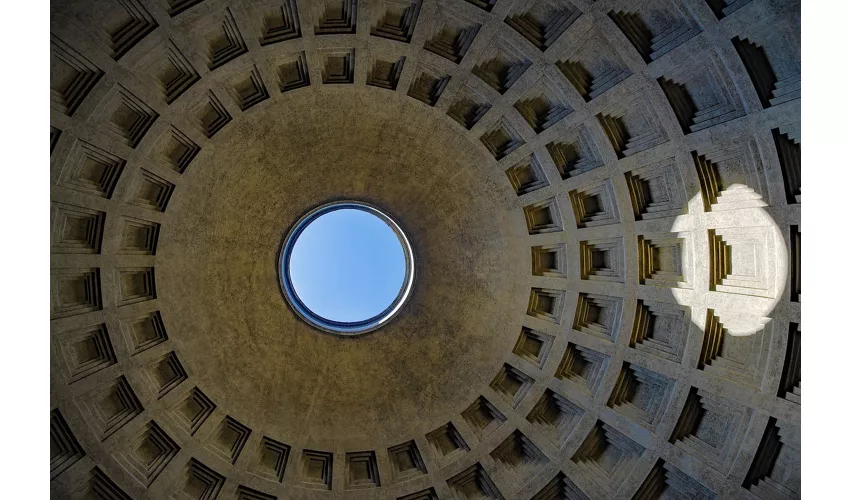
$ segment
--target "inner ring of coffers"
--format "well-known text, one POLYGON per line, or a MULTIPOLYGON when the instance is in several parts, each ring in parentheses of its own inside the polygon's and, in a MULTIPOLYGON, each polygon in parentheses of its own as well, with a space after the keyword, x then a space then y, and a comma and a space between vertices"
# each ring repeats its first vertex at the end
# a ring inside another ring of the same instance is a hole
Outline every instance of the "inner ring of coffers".
POLYGON ((352 200, 332 202, 318 206, 301 217, 293 226, 283 241, 277 262, 280 286, 287 303, 300 318, 312 326, 325 332, 343 336, 355 336, 373 331, 385 325, 398 314, 411 295, 414 279, 414 257, 412 247, 407 237, 396 220, 373 205, 364 202, 352 200), (302 231, 315 219, 330 212, 341 209, 355 209, 364 211, 376 216, 385 222, 394 232, 401 243, 405 260, 405 276, 400 291, 394 300, 386 309, 370 318, 356 322, 342 322, 330 320, 315 313, 300 300, 290 277, 289 262, 294 245, 302 231))

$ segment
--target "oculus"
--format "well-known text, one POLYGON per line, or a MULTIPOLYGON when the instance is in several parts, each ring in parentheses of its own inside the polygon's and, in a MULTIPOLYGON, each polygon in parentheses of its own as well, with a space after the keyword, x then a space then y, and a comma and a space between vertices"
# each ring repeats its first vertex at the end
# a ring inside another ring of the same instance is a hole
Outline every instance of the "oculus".
POLYGON ((289 231, 281 248, 279 263, 280 284, 285 298, 294 311, 306 322, 323 331, 346 336, 359 335, 382 327, 399 313, 411 293, 414 275, 414 262, 412 248, 408 239, 397 222, 390 216, 373 205, 362 202, 349 200, 325 204, 313 209, 299 219, 289 231))

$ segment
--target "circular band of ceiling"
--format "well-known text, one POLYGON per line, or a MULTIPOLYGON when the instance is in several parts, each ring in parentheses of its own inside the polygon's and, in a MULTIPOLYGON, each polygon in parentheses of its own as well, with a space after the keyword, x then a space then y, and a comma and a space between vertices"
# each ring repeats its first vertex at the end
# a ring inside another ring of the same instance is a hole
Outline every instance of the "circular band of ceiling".
POLYGON ((282 292, 288 303, 298 316, 311 325, 325 332, 345 336, 354 336, 373 331, 385 325, 399 313, 411 294, 414 278, 414 259, 412 246, 396 220, 373 205, 361 201, 346 200, 328 203, 317 207, 305 214, 296 222, 283 241, 278 262, 279 278, 282 292), (322 215, 341 209, 353 209, 365 211, 381 219, 391 228, 398 238, 403 250, 405 261, 405 276, 399 293, 388 307, 375 316, 358 322, 345 322, 333 321, 315 313, 299 298, 290 275, 289 264, 295 242, 308 225, 322 215))

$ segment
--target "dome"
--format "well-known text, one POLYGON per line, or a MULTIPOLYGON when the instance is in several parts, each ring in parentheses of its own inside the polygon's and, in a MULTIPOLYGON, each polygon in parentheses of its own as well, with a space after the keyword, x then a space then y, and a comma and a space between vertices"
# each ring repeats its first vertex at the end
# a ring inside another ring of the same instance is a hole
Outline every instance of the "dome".
POLYGON ((800 494, 801 357, 800 338, 800 2, 697 0, 57 0, 50 10, 50 394, 51 498, 160 499, 384 498, 401 499, 799 498, 800 494), (280 272, 288 234, 317 207, 354 201, 376 208, 403 230, 412 281, 391 318, 350 336, 310 321, 288 296, 280 272))

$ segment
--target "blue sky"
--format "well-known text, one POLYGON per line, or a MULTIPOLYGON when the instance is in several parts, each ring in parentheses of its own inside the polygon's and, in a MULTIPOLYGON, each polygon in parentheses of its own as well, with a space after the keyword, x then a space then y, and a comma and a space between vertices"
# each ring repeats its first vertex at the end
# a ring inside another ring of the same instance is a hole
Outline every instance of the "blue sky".
POLYGON ((390 305, 397 295, 404 281, 405 265, 404 253, 398 237, 386 223, 375 215, 358 209, 339 209, 320 216, 310 223, 299 236, 293 247, 289 265, 290 277, 296 292, 303 303, 315 313, 327 319, 344 322, 360 321, 377 315, 390 305))

